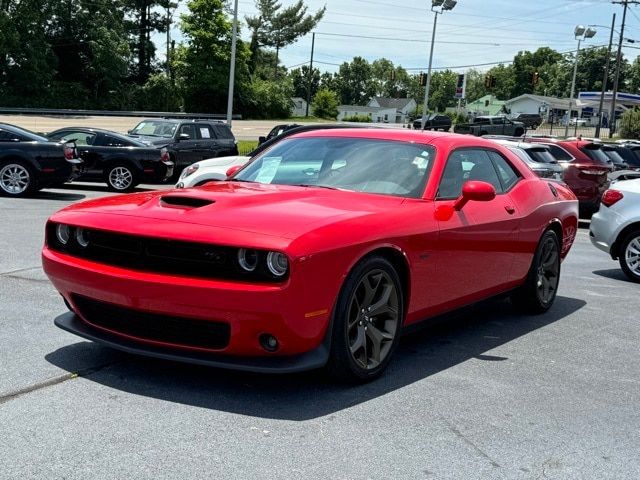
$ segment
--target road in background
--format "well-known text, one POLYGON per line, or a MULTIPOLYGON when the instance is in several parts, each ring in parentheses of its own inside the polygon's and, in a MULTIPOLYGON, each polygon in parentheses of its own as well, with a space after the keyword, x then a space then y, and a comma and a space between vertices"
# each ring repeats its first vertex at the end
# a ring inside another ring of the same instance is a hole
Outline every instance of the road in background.
POLYGON ((605 479, 640 478, 640 414, 639 309, 638 285, 627 281, 616 263, 591 245, 583 224, 569 258, 563 263, 559 295, 553 308, 543 316, 519 316, 506 301, 496 302, 403 340, 388 369, 377 382, 351 387, 329 383, 316 373, 274 376, 230 372, 132 356, 94 344, 54 327, 53 319, 67 310, 41 269, 39 255, 46 218, 56 210, 76 201, 109 195, 102 186, 74 184, 64 189, 46 190, 29 199, 0 198, 0 215, 4 226, 0 240, 0 398, 0 478, 56 479, 110 479, 114 478, 333 479, 605 479))

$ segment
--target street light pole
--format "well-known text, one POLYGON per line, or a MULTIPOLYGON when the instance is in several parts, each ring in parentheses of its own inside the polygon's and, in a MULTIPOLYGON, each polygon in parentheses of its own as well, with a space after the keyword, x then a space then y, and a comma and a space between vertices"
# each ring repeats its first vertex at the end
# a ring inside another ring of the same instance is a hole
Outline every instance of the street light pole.
POLYGON ((571 87, 571 91, 569 101, 569 106, 565 128, 565 137, 568 137, 570 119, 571 119, 573 99, 574 97, 578 63, 581 41, 592 37, 596 34, 596 30, 591 28, 586 28, 581 25, 577 25, 574 31, 574 35, 578 42, 575 61, 571 87))
POLYGON ((438 15, 443 13, 445 11, 453 9, 457 3, 457 0, 432 0, 432 7, 431 9, 434 13, 434 20, 430 50, 429 60, 426 83, 422 118, 421 127, 424 131, 426 121, 430 89, 432 66, 434 46, 438 15), (440 11, 435 9, 440 7, 440 11))
POLYGON ((232 30, 232 40, 231 53, 230 68, 228 92, 227 113, 227 123, 231 128, 232 122, 233 98, 234 92, 235 74, 236 54, 237 30, 238 0, 235 0, 234 5, 234 14, 232 30))
POLYGON ((612 19, 612 23, 606 62, 604 74, 601 91, 601 95, 599 103, 598 114, 598 123, 596 128, 595 137, 599 139, 602 124, 603 114, 603 108, 604 98, 608 81, 612 44, 615 25, 616 14, 614 12, 612 19))

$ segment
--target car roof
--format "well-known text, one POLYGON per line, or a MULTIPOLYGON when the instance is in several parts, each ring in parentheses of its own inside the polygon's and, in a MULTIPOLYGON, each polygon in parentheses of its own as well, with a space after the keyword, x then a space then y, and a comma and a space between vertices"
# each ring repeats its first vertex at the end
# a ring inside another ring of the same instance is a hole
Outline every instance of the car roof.
POLYGON ((539 143, 530 143, 522 141, 517 141, 505 139, 490 139, 497 143, 508 146, 517 147, 524 149, 532 149, 532 148, 549 150, 549 146, 545 144, 539 143))
POLYGON ((153 121, 159 121, 178 124, 181 123, 188 123, 207 122, 221 125, 228 126, 226 122, 222 120, 203 118, 182 118, 184 119, 176 118, 170 118, 163 117, 159 118, 146 118, 137 123, 153 121))
POLYGON ((59 132, 72 130, 77 131, 91 133, 99 133, 111 136, 120 140, 128 142, 140 147, 147 147, 144 143, 140 142, 134 138, 117 132, 101 128, 89 127, 78 127, 73 126, 67 127, 60 128, 49 133, 49 135, 59 132))

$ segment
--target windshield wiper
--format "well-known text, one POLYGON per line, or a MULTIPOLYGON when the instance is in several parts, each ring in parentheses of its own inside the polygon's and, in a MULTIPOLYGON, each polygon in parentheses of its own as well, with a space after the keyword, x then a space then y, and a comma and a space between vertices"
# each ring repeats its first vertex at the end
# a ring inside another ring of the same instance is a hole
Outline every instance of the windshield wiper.
POLYGON ((248 180, 236 178, 232 178, 227 180, 227 181, 234 182, 239 182, 254 183, 258 183, 255 181, 248 180))
POLYGON ((315 188, 321 188, 335 190, 339 190, 339 188, 327 185, 317 184, 293 184, 290 186, 308 187, 315 188))

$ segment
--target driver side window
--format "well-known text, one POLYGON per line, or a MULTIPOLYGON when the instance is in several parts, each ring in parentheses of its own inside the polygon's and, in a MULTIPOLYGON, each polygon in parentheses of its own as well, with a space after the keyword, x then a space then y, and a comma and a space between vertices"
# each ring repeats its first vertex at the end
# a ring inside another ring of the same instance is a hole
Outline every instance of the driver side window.
POLYGON ((452 152, 448 159, 440 183, 437 196, 438 199, 454 199, 459 197, 462 191, 463 184, 467 181, 474 180, 487 182, 494 186, 497 193, 502 193, 502 186, 492 162, 486 151, 479 149, 462 149, 452 152))

